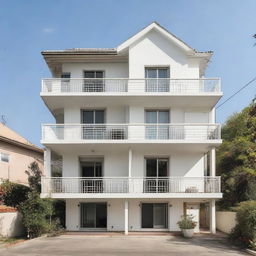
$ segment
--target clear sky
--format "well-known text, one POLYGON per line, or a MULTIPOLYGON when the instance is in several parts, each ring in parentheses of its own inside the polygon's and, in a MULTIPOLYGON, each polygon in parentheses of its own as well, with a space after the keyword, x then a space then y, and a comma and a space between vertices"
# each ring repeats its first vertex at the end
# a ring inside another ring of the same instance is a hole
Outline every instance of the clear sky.
MULTIPOLYGON (((256 46, 252 47, 256 41, 251 36, 256 33, 256 0, 125 0, 22 0, 0 0, 0 116, 4 115, 7 121, 7 125, 35 144, 40 146, 41 128, 41 123, 51 123, 55 121, 39 96, 41 78, 50 76, 48 69, 40 53, 42 50, 55 49, 98 47, 115 47, 153 21, 156 21, 194 48, 200 51, 213 50, 214 55, 206 73, 206 77, 221 77, 224 96, 220 103, 250 80, 256 76, 256 46)), ((250 103, 256 93, 256 81, 217 111, 217 121, 223 123, 230 114, 240 110, 250 103)))

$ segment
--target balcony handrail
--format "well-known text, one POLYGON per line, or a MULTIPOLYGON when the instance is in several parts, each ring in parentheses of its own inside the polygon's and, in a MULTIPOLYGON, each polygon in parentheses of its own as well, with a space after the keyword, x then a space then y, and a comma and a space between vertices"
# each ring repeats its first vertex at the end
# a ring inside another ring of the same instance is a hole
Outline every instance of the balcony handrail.
POLYGON ((77 80, 93 80, 97 81, 102 80, 131 80, 133 81, 142 80, 140 81, 151 80, 155 81, 160 80, 165 80, 167 81, 172 80, 176 81, 174 80, 219 80, 221 79, 217 77, 209 78, 112 78, 108 77, 110 78, 42 78, 42 80, 77 80))
POLYGON ((182 179, 187 180, 192 179, 219 179, 222 177, 220 176, 199 176, 193 177, 175 176, 157 177, 133 177, 121 176, 111 177, 107 176, 99 177, 74 177, 70 176, 66 177, 51 177, 43 176, 40 178, 45 179, 72 179, 91 180, 89 179, 96 180, 115 179, 153 179, 161 179, 165 180, 172 179, 182 179))
POLYGON ((42 189, 42 193, 112 193, 162 193, 221 193, 221 181, 220 176, 186 177, 181 176, 171 176, 167 177, 93 177, 41 177, 42 189))
POLYGON ((76 123, 52 124, 46 123, 41 125, 44 126, 221 126, 221 124, 219 123, 102 123, 96 124, 82 123, 76 123))

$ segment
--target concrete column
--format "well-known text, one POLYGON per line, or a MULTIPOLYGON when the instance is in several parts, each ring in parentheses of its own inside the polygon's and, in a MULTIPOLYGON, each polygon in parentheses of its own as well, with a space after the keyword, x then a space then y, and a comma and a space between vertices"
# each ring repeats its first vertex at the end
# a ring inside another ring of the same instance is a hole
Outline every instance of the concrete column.
POLYGON ((128 167, 128 177, 130 178, 131 177, 132 165, 132 151, 130 147, 129 152, 128 167))
POLYGON ((212 177, 216 176, 216 152, 215 148, 212 148, 210 151, 210 176, 214 176, 212 177))
POLYGON ((213 109, 210 111, 210 114, 209 119, 210 123, 215 123, 216 116, 215 112, 215 108, 211 108, 213 109))
POLYGON ((210 232, 213 234, 217 233, 216 232, 216 214, 215 199, 212 199, 210 202, 210 232))
POLYGON ((125 210, 124 214, 125 216, 124 215, 125 219, 124 217, 125 222, 124 220, 125 224, 124 222, 125 226, 124 224, 125 228, 125 235, 128 235, 128 229, 129 225, 128 221, 129 213, 129 204, 127 199, 125 200, 124 209, 125 207, 124 212, 125 210))
POLYGON ((47 177, 51 177, 51 149, 47 148, 44 151, 44 175, 47 177))

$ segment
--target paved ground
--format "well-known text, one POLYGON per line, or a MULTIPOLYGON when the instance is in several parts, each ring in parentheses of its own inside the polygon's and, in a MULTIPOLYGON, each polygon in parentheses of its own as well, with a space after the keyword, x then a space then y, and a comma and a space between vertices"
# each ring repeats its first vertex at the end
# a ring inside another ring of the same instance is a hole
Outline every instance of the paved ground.
POLYGON ((186 239, 175 236, 126 236, 93 236, 71 235, 63 235, 63 236, 51 238, 42 238, 25 242, 8 249, 0 249, 0 256, 57 256, 59 255, 64 256, 99 256, 106 255, 117 256, 124 255, 126 256, 131 255, 142 256, 140 255, 151 256, 159 256, 166 255, 171 256, 175 255, 184 256, 214 256, 218 255, 225 256, 249 255, 233 247, 231 247, 225 239, 226 238, 203 236, 195 237, 191 239, 186 239))

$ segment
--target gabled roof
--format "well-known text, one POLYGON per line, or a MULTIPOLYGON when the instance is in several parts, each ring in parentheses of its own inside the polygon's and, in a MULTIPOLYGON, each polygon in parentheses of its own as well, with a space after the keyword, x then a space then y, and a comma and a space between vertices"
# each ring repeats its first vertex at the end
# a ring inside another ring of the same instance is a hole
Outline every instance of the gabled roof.
POLYGON ((15 144, 15 145, 24 147, 28 149, 33 150, 38 152, 43 153, 43 149, 40 148, 36 146, 14 131, 8 127, 4 124, 0 122, 0 141, 4 141, 8 143, 15 144))
POLYGON ((194 49, 169 31, 156 22, 152 22, 151 24, 147 26, 130 38, 117 47, 117 52, 121 52, 127 49, 133 44, 144 36, 151 31, 154 30, 158 32, 168 39, 187 53, 188 55, 200 57, 211 57, 211 56, 213 52, 211 51, 203 52, 199 52, 194 49))

